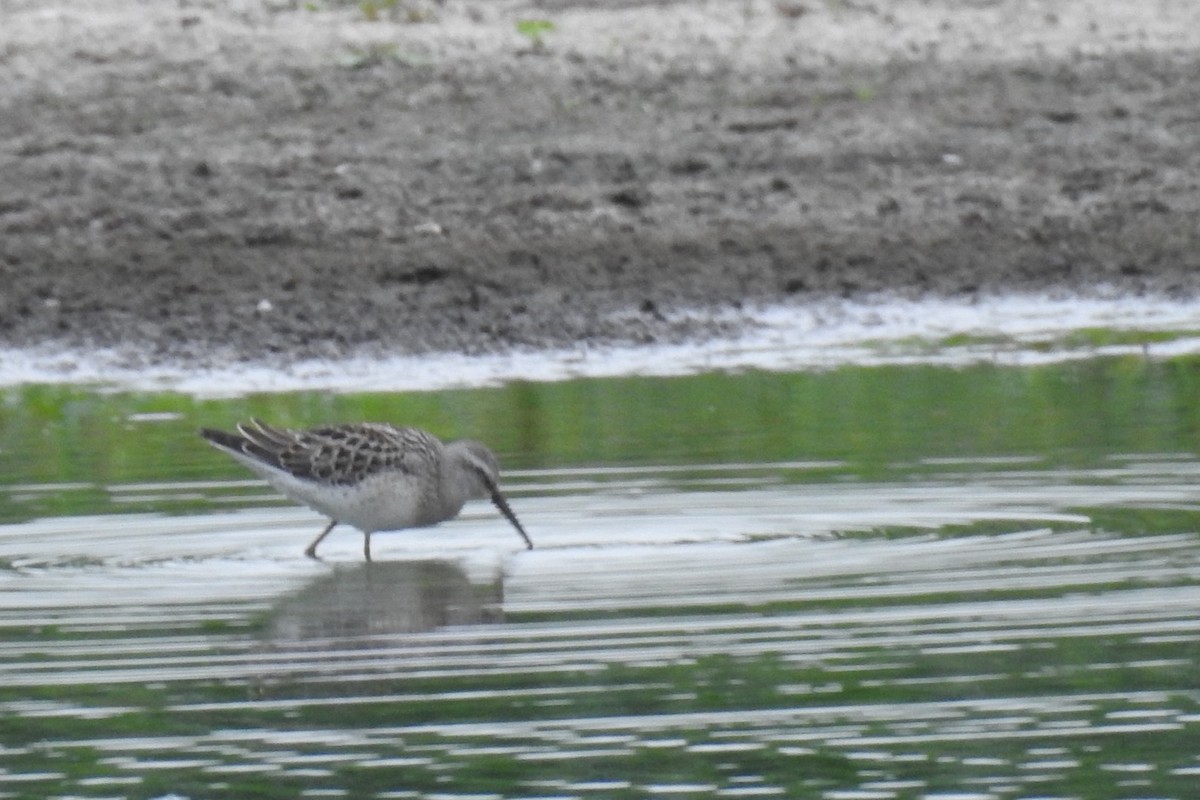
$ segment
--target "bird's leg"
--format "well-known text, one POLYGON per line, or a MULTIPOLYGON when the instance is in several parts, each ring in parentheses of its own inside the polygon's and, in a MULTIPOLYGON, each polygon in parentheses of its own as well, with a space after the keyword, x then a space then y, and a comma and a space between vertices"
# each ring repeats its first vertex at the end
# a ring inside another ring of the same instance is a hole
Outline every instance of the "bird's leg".
POLYGON ((309 545, 304 552, 307 557, 316 559, 316 549, 319 544, 333 529, 338 524, 338 520, 332 520, 325 528, 309 545))
POLYGON ((365 560, 368 562, 372 561, 370 549, 370 540, 371 534, 369 531, 364 533, 364 552, 365 560))

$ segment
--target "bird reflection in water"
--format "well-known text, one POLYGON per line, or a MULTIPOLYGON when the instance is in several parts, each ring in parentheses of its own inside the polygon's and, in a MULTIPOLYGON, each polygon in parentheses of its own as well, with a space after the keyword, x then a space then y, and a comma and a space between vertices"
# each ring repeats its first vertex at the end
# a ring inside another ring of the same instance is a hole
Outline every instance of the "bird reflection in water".
POLYGON ((372 638, 431 631, 446 627, 498 623, 503 621, 503 577, 498 573, 491 582, 472 584, 461 565, 446 561, 423 561, 366 563, 349 567, 340 567, 281 601, 272 612, 268 630, 268 637, 278 643, 328 641, 342 648, 357 639, 368 647, 372 638))

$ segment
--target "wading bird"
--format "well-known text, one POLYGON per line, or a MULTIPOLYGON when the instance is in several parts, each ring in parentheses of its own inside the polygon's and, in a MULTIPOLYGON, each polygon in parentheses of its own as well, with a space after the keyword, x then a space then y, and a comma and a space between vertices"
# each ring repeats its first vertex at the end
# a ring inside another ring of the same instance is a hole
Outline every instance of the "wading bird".
POLYGON ((307 547, 304 554, 315 559, 317 545, 340 523, 350 524, 364 533, 364 557, 370 561, 370 539, 373 532, 435 525, 456 516, 467 500, 488 498, 515 527, 530 550, 534 546, 500 490, 498 463, 492 452, 478 441, 462 440, 445 443, 424 430, 381 423, 331 425, 298 430, 276 427, 253 418, 249 423, 238 423, 236 433, 204 428, 199 432, 206 440, 252 470, 281 493, 331 518, 329 524, 307 547))

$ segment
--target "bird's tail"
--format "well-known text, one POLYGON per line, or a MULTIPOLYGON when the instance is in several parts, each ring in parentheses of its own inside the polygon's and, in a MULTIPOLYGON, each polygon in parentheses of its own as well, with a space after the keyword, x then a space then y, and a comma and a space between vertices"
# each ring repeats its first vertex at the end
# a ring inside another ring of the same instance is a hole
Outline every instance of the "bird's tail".
POLYGON ((278 466, 281 452, 293 443, 293 438, 289 431, 271 426, 257 419, 253 419, 248 423, 238 423, 237 433, 208 428, 201 428, 199 434, 214 446, 235 455, 246 456, 269 465, 278 466))

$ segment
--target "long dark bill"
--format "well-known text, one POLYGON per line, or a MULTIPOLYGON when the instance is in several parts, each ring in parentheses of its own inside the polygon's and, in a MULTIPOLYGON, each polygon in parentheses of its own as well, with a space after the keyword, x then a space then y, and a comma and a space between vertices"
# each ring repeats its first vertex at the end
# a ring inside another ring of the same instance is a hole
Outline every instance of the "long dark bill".
POLYGON ((533 550, 533 544, 529 537, 518 520, 515 514, 511 509, 497 486, 489 480, 487 482, 491 495, 491 499, 493 503, 508 521, 512 523, 526 543, 528 549, 533 550))

